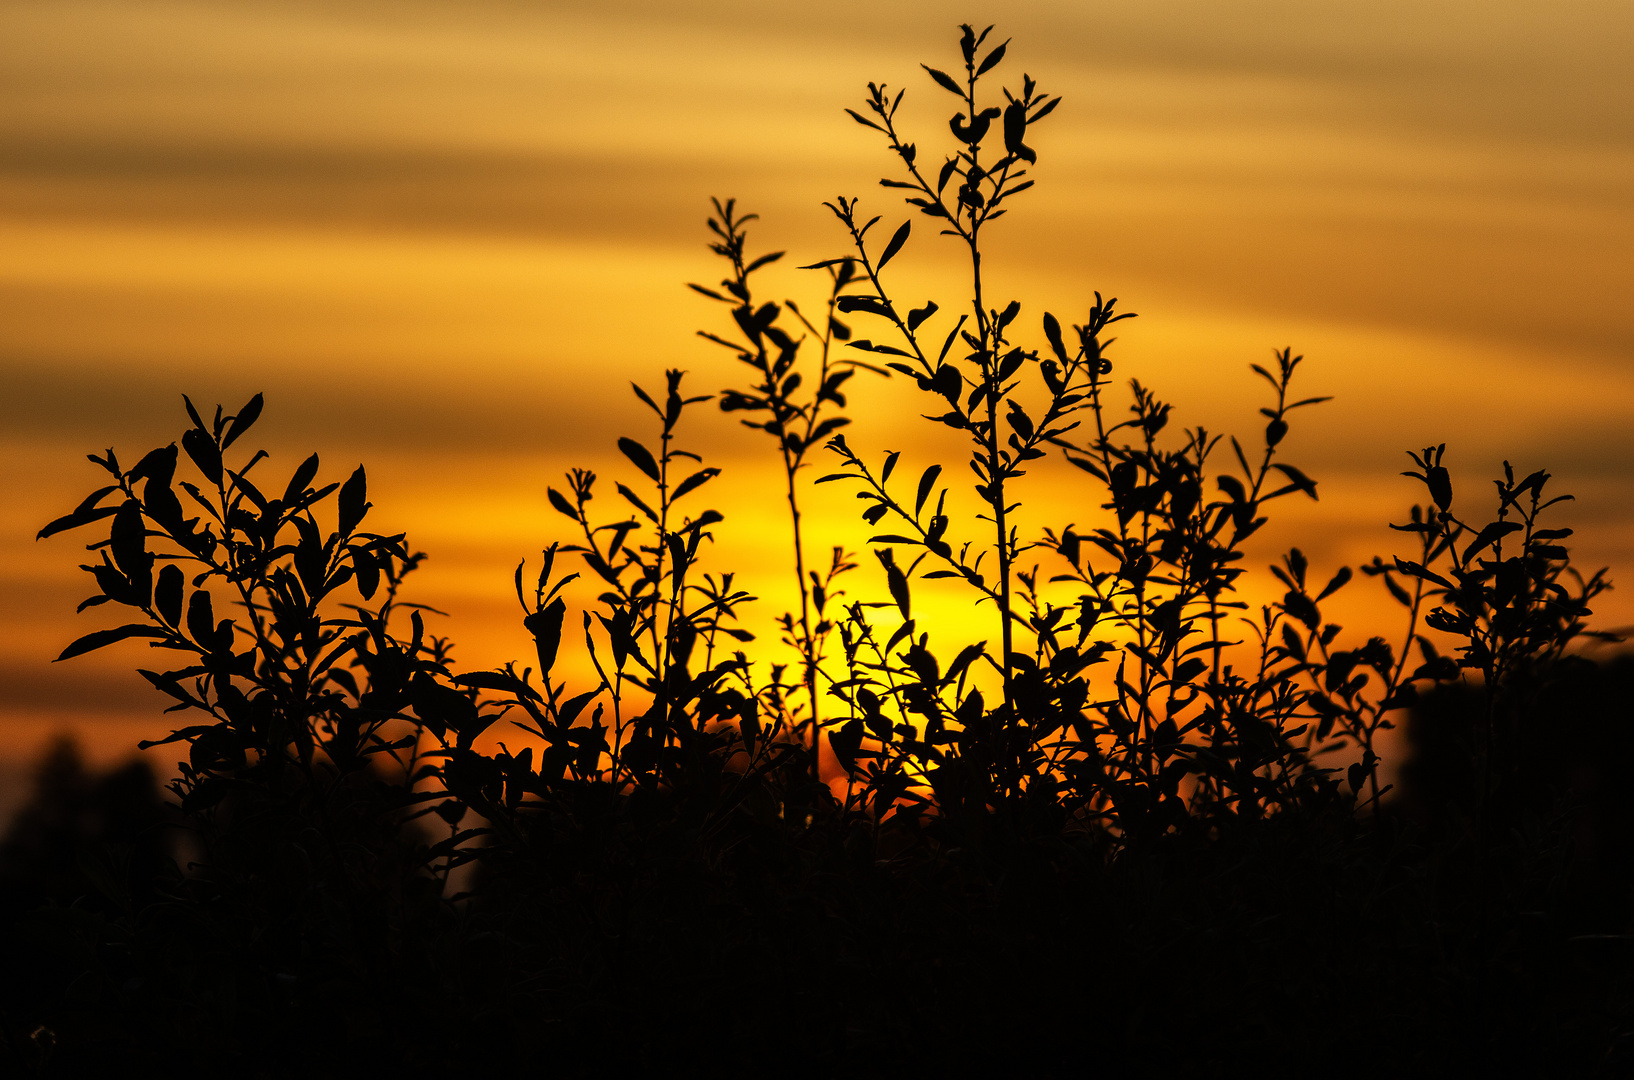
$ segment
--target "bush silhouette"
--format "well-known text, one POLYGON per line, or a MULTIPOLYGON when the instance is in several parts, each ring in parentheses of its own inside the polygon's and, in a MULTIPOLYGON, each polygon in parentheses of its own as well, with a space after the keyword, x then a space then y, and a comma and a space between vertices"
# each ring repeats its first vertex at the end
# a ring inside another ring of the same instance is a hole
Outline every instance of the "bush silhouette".
POLYGON ((1057 99, 1030 78, 994 91, 1008 44, 964 26, 953 73, 927 67, 934 93, 951 95, 948 152, 921 151, 895 119, 904 94, 873 83, 853 119, 884 139, 909 218, 893 225, 849 197, 828 204, 846 247, 810 264, 827 297, 819 308, 764 299, 754 275, 783 253, 750 254, 748 213, 717 199, 710 248, 728 267, 719 286, 691 286, 731 315, 705 334, 744 364, 746 387, 698 394, 679 370, 637 395, 653 414, 650 434, 616 440, 630 470, 613 484, 577 469, 548 498, 572 526, 513 581, 533 655, 493 671, 458 671, 404 588, 420 559, 402 536, 369 533, 366 470, 325 483, 315 454, 284 479, 240 446, 263 407, 198 412, 180 439, 124 468, 112 450, 91 458, 110 479, 40 536, 93 526, 90 607, 115 604, 136 620, 77 639, 60 659, 137 639, 175 659, 140 671, 189 722, 152 744, 186 748, 172 792, 197 856, 154 875, 150 901, 90 909, 65 896, 10 919, 9 937, 77 975, 50 992, 7 1003, 7 1044, 15 1066, 67 1074, 122 1065, 294 1072, 388 1065, 422 1072, 532 1063, 574 1075, 653 1070, 812 1075, 1029 1066, 1151 1075, 1194 1066, 1289 1065, 1341 1048, 1390 1069, 1506 1064, 1553 1074, 1614 1071, 1625 1061, 1627 874, 1571 850, 1587 806, 1600 852, 1625 844, 1621 798, 1561 784, 1526 748, 1571 723, 1572 710, 1626 711, 1626 682, 1571 654, 1605 576, 1580 577, 1545 518, 1547 473, 1504 474, 1490 523, 1456 510, 1441 446, 1411 456, 1427 501, 1407 515, 1411 554, 1361 567, 1405 608, 1404 637, 1350 642, 1322 610, 1352 569, 1314 570, 1297 548, 1270 569, 1282 598, 1255 610, 1242 598, 1247 544, 1278 500, 1316 496, 1317 482, 1281 456, 1300 398, 1293 350, 1251 369, 1269 385, 1265 428, 1248 440, 1170 426, 1175 410, 1138 381, 1114 382, 1111 328, 1132 315, 1098 294, 1083 324, 1030 315, 988 278, 983 239, 1026 191, 1057 99), (731 524, 702 501, 720 472, 685 447, 709 400, 770 437, 781 466, 798 603, 775 622, 784 652, 752 644, 750 596, 708 562, 715 533, 731 524), (968 455, 907 475, 847 425, 851 379, 908 379, 923 393, 927 419, 968 439, 968 455), (942 304, 904 297, 889 272, 927 221, 969 260, 971 296, 942 304), (835 548, 825 568, 807 552, 801 510, 810 483, 841 483, 861 501, 866 557, 835 548), (1078 519, 1025 537, 1014 517, 1035 482, 1028 465, 1055 454, 1076 468, 1078 519), (916 585, 933 578, 961 587, 989 623, 985 642, 943 643, 915 613, 916 585), (1379 785, 1377 736, 1410 708, 1418 747, 1406 801, 1379 785), (582 639, 596 685, 568 686, 557 661, 582 639), (488 748, 497 724, 530 733, 524 749, 488 748), (588 611, 568 611, 580 576, 601 591, 588 611), (975 513, 950 489, 974 476, 975 513), (1444 728, 1433 768, 1424 725, 1444 728))

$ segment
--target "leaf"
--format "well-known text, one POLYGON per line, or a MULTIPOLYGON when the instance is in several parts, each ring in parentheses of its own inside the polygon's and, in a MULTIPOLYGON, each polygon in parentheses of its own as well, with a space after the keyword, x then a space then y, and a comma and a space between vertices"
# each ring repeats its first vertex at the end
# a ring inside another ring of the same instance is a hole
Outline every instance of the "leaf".
POLYGON ((911 219, 905 222, 897 229, 888 242, 876 265, 876 272, 884 269, 885 265, 899 252, 907 240, 911 232, 911 219))
POLYGON ((640 511, 651 521, 655 523, 659 520, 656 513, 628 487, 621 483, 617 483, 615 488, 624 498, 640 511))
POLYGON ((1438 465, 1428 468, 1425 482, 1430 494, 1440 510, 1444 513, 1450 509, 1452 498, 1452 492, 1449 473, 1444 467, 1438 465))
POLYGON ((572 503, 555 488, 547 488, 547 499, 556 510, 575 521, 579 519, 578 513, 572 503))
POLYGON ((905 620, 911 620, 911 599, 907 579, 902 569, 896 564, 892 549, 887 548, 874 551, 886 571, 889 591, 905 620))
POLYGON ((546 607, 524 618, 524 626, 534 638, 542 678, 553 668, 560 642, 562 625, 566 609, 564 599, 558 598, 546 607))
POLYGON ((1104 483, 1108 480, 1101 468, 1088 460, 1068 454, 1067 458, 1073 465, 1089 473, 1104 483))
POLYGON ((209 434, 202 430, 195 428, 184 433, 181 442, 184 449, 205 478, 212 484, 219 484, 222 478, 222 462, 219 448, 209 434))
POLYGON ((1283 646, 1291 656, 1302 662, 1306 659, 1306 649, 1304 643, 1291 623, 1283 622, 1281 629, 1283 646))
POLYGON ((884 133, 885 129, 851 109, 848 108, 844 111, 849 114, 855 121, 862 125, 884 133))
POLYGON ((1452 582, 1417 563, 1408 562, 1397 556, 1395 560, 1396 569, 1401 573, 1427 580, 1449 589, 1453 588, 1452 582))
POLYGON ((907 325, 910 331, 914 331, 940 308, 934 301, 928 301, 924 307, 910 310, 907 321, 907 325))
POLYGON ((109 486, 95 490, 72 512, 51 522, 37 534, 37 539, 42 539, 63 531, 94 522, 116 514, 120 510, 118 506, 99 508, 95 505, 103 498, 118 488, 109 486))
POLYGON ((1046 312, 1043 317, 1043 328, 1053 350, 1063 366, 1069 363, 1069 357, 1064 342, 1059 322, 1053 314, 1046 312))
POLYGON ((286 489, 283 500, 286 506, 292 505, 305 491, 317 473, 319 466, 319 456, 316 452, 305 460, 292 477, 286 489))
POLYGON ((1411 607, 1412 600, 1409 594, 1388 574, 1383 574, 1382 578, 1387 589, 1393 598, 1404 607, 1411 607))
POLYGON ((535 692, 514 675, 503 671, 482 671, 455 676, 451 681, 461 686, 494 690, 511 693, 519 697, 538 697, 535 692))
POLYGON ((883 317, 891 317, 891 310, 882 299, 876 296, 869 296, 850 294, 839 297, 836 301, 836 306, 841 312, 846 313, 861 311, 883 317))
POLYGON ((342 487, 339 494, 339 531, 343 536, 350 535, 363 518, 372 505, 366 501, 366 475, 364 466, 360 465, 342 487))
POLYGON ((1319 594, 1315 599, 1319 602, 1337 591, 1350 581, 1353 575, 1352 570, 1347 566, 1341 568, 1319 594))
POLYGON ((677 499, 702 485, 719 474, 720 470, 716 468, 706 468, 695 473, 685 479, 676 487, 671 496, 672 500, 677 499))
POLYGON ((1274 464, 1273 467, 1283 473, 1293 485, 1314 500, 1318 499, 1316 488, 1316 482, 1310 479, 1298 469, 1290 465, 1280 464, 1274 464))
POLYGON ((940 86, 959 97, 964 97, 964 91, 951 76, 939 70, 930 68, 922 63, 921 66, 940 86))
POLYGON ((1034 427, 1032 422, 1018 401, 1011 399, 1006 402, 1009 410, 1006 417, 1007 421, 1010 425, 1024 441, 1029 441, 1033 438, 1034 427))
POLYGON ((637 468, 655 482, 659 481, 661 475, 659 467, 650 451, 640 443, 627 437, 620 437, 618 441, 618 447, 637 468))
POLYGON ((562 725, 570 725, 590 702, 602 692, 599 686, 597 689, 577 695, 563 703, 559 711, 559 720, 562 725))
POLYGON ((245 432, 255 423, 262 411, 264 402, 262 394, 257 393, 233 419, 221 444, 223 449, 230 447, 237 438, 245 432))
POLYGON ((378 588, 380 577, 380 563, 363 547, 350 547, 351 567, 356 579, 358 591, 365 601, 371 600, 378 588))
POLYGON ((920 479, 916 493, 915 512, 916 517, 921 511, 930 494, 933 487, 942 470, 941 465, 935 464, 926 469, 920 479))
POLYGON ((60 661, 84 654, 128 638, 139 637, 157 638, 162 639, 168 636, 164 630, 144 624, 129 624, 117 628, 94 632, 78 639, 68 646, 55 660, 60 661))
POLYGON ((200 589, 194 592, 189 602, 187 616, 187 631, 197 644, 209 651, 215 629, 212 598, 208 591, 200 589))
POLYGON ((1001 62, 1005 54, 1009 40, 994 48, 981 63, 976 71, 977 76, 983 75, 1001 62))
POLYGON ((1512 521, 1495 521, 1482 528, 1475 538, 1466 548, 1463 555, 1463 562, 1468 563, 1475 554, 1498 541, 1503 537, 1524 528, 1520 523, 1512 521))
POLYGON ((200 415, 188 396, 183 394, 184 402, 187 413, 194 424, 199 430, 204 431, 208 430, 200 415))
POLYGON ((128 474, 128 479, 133 481, 139 478, 155 478, 160 484, 167 485, 171 482, 175 467, 177 454, 175 444, 156 449, 146 454, 128 474))
POLYGON ((134 583, 151 571, 152 557, 146 552, 145 539, 146 532, 140 504, 134 500, 128 500, 119 507, 114 519, 111 532, 110 546, 115 563, 134 583))
POLYGON ((180 568, 173 563, 167 563, 161 570, 157 579, 154 596, 155 606, 167 624, 174 627, 180 625, 182 610, 184 576, 180 568))

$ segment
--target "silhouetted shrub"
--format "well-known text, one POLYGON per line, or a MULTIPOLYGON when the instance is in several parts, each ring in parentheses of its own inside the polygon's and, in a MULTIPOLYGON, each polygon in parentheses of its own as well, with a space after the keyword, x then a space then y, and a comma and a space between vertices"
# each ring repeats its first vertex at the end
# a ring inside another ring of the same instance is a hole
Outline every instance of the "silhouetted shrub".
POLYGON ((1517 1067, 1551 1073, 1616 1069, 1634 1001, 1617 952, 1627 927, 1627 873, 1563 845, 1623 850, 1627 799, 1600 779, 1543 799, 1567 763, 1527 749, 1571 731, 1621 747, 1627 681, 1570 656, 1604 576, 1580 578, 1544 521, 1546 473, 1503 477, 1492 522, 1457 515, 1441 446, 1412 456, 1429 502, 1410 511, 1413 556, 1366 565, 1408 614, 1402 640, 1345 641, 1322 605, 1354 577, 1349 567, 1316 572, 1297 548, 1271 567, 1281 599, 1253 610, 1241 596, 1247 549, 1277 499, 1316 496, 1316 482, 1281 456, 1299 398, 1293 350, 1252 369, 1270 385, 1265 428, 1249 441, 1170 427, 1174 409, 1137 381, 1113 383, 1110 328, 1131 315, 1098 294, 1082 324, 1029 317, 986 276, 982 238, 1030 185, 1039 125, 1059 104, 1033 81, 991 93, 1006 46, 964 26, 956 74, 926 69, 953 102, 950 153, 923 152, 896 125, 902 94, 874 84, 855 120, 885 138, 911 215, 884 238, 855 198, 828 204, 850 246, 817 263, 827 301, 810 313, 759 295, 746 215, 717 200, 710 248, 729 265, 719 287, 692 286, 730 311, 730 326, 704 333, 748 367, 747 388, 695 395, 675 370, 656 394, 637 386, 654 430, 617 442, 632 471, 613 485, 582 469, 547 494, 572 529, 514 582, 533 656, 495 671, 459 672, 400 587, 419 560, 401 537, 364 532, 366 472, 322 484, 317 455, 277 480, 240 448, 262 405, 212 415, 126 470, 111 451, 92 458, 112 479, 40 535, 96 525, 89 606, 121 604, 138 620, 79 638, 61 658, 140 638, 176 661, 142 673, 191 722, 155 744, 187 747, 172 793, 198 844, 197 864, 162 877, 156 902, 74 922, 49 940, 69 989, 7 1005, 13 1060, 71 1071, 136 1062, 268 1073, 390 1066, 426 1071, 531 1064, 575 1076, 665 1070, 814 1075, 1035 1067, 1157 1076, 1188 1067, 1302 1069, 1339 1051, 1396 1070, 1517 1067), (700 501, 719 473, 684 446, 698 404, 713 399, 770 437, 781 464, 799 606, 776 621, 789 661, 748 650, 747 595, 707 557, 723 516, 700 501), (856 375, 910 379, 935 422, 969 440, 967 456, 898 476, 899 456, 847 440, 846 386, 856 375), (801 527, 802 496, 817 458, 860 499, 871 555, 810 559, 801 527), (960 304, 905 299, 886 271, 927 218, 969 259, 973 292, 960 304), (1025 538, 1014 521, 1033 463, 1053 454, 1081 473, 1077 520, 1025 538), (945 578, 990 619, 986 642, 938 641, 914 613, 917 586, 945 578), (1378 734, 1415 707, 1408 799, 1388 804, 1378 780, 1378 734), (570 688, 556 671, 563 647, 584 640, 597 684, 570 688), (587 612, 569 612, 567 584, 585 574, 601 592, 587 612), (532 734, 524 749, 485 749, 499 722, 532 734), (973 474, 975 513, 949 488, 973 474))

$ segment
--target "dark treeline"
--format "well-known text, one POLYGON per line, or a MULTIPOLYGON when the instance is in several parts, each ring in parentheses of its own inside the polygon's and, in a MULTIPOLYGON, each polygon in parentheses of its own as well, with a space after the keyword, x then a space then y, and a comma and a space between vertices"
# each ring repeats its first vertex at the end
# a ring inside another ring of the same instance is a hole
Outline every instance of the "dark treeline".
POLYGON ((1409 551, 1360 568, 1402 608, 1403 638, 1350 640, 1322 606, 1358 576, 1288 550, 1270 570, 1282 599, 1255 609, 1240 597, 1248 546, 1278 499, 1316 497, 1318 483, 1284 458, 1291 422, 1324 400, 1297 394, 1301 358, 1287 348, 1253 370, 1269 387, 1263 430, 1247 441, 1169 425, 1175 410, 1138 381, 1113 382, 1110 329, 1132 315, 1098 294, 1082 325, 1028 314, 985 275, 983 236, 1031 185, 1040 125, 1060 104, 1030 77, 994 92, 1007 44, 964 26, 953 73, 926 67, 935 93, 954 97, 947 153, 924 151, 896 126, 902 93, 874 83, 853 119, 885 141, 909 219, 886 227, 849 197, 827 204, 848 246, 813 265, 825 302, 768 301, 756 275, 783 255, 749 251, 749 216, 720 201, 708 223, 726 276, 697 290, 727 316, 704 335, 741 364, 739 388, 694 394, 679 370, 637 396, 652 411, 651 435, 616 440, 629 468, 613 483, 578 469, 548 495, 569 531, 513 580, 531 656, 493 671, 461 671, 409 588, 420 560, 401 534, 370 533, 366 470, 328 484, 315 453, 285 478, 241 444, 263 407, 188 413, 187 431, 126 467, 112 450, 92 457, 105 482, 40 536, 89 528, 90 599, 135 619, 73 641, 60 659, 135 640, 158 650, 140 671, 182 724, 149 744, 182 752, 165 800, 139 768, 97 778, 59 750, 0 853, 9 980, 0 1021, 8 1067, 41 1075, 177 1070, 272 1076, 360 1071, 869 1075, 990 1070, 1169 1075, 1180 1069, 1619 1076, 1630 1070, 1631 660, 1586 660, 1590 604, 1609 584, 1572 568, 1546 472, 1502 471, 1490 516, 1456 501, 1442 446, 1410 454, 1422 502, 1395 525, 1409 551), (747 593, 708 560, 723 515, 702 504, 719 472, 684 446, 705 401, 765 434, 782 467, 792 605, 758 646, 747 593), (966 458, 917 467, 848 439, 847 394, 883 377, 916 385, 928 420, 968 441, 966 458), (915 222, 935 228, 969 260, 972 296, 948 307, 896 293, 889 265, 907 250, 915 222), (813 557, 801 528, 810 483, 840 483, 858 496, 868 554, 813 557), (1013 524, 1034 462, 1052 455, 1076 467, 1078 519, 1026 537, 1013 524), (926 579, 963 591, 989 627, 983 642, 939 641, 914 605, 926 579), (1380 782, 1378 738, 1405 715, 1410 752, 1394 789, 1380 782), (558 657, 582 647, 595 683, 570 687, 558 657))

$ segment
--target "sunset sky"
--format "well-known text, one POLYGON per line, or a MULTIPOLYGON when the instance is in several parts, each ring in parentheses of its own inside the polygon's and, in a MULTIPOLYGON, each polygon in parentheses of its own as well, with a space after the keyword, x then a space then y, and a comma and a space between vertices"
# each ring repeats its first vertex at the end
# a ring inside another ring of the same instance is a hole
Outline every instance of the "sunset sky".
MULTIPOLYGON (((792 253, 766 287, 815 301, 816 285, 792 266, 844 252, 822 200, 855 193, 893 224, 906 213, 876 182, 888 165, 878 139, 845 117, 870 79, 908 88, 907 125, 942 153, 946 101, 917 64, 953 65, 957 22, 999 20, 966 4, 697 2, 7 0, 0 10, 0 725, 7 761, 27 759, 52 730, 74 730, 103 759, 167 729, 158 697, 131 671, 149 656, 135 644, 55 666, 48 663, 74 636, 113 623, 107 608, 72 614, 89 590, 77 533, 36 543, 33 534, 99 483, 84 454, 112 446, 130 461, 182 432, 181 395, 232 409, 264 390, 268 408, 257 433, 283 476, 314 449, 334 480, 366 463, 377 529, 403 531, 431 557, 411 597, 443 609, 463 667, 487 667, 527 653, 509 583, 516 563, 565 533, 544 492, 572 464, 613 470, 617 435, 646 433, 628 385, 682 366, 700 394, 740 382, 730 356, 692 336, 723 315, 683 286, 721 276, 704 246, 709 196, 733 196, 763 217, 751 243, 792 253)), ((1486 500, 1502 460, 1555 473, 1578 562, 1628 583, 1634 568, 1634 7, 1625 0, 1118 1, 1029 3, 994 32, 1014 40, 1000 74, 1013 86, 1025 70, 1066 101, 1036 134, 1038 186, 997 226, 989 277, 1035 329, 1043 310, 1080 321, 1096 288, 1142 315, 1122 325, 1114 361, 1177 406, 1178 423, 1257 434, 1261 387, 1247 369, 1284 344, 1307 356, 1304 388, 1337 400, 1299 417, 1286 456, 1321 482, 1322 502, 1289 508, 1267 542, 1300 544, 1323 570, 1404 549, 1383 526, 1415 498, 1403 450, 1445 441, 1463 497, 1486 500)), ((719 556, 766 600, 746 620, 763 638, 790 603, 766 449, 712 408, 697 412, 687 442, 726 471, 711 494, 728 519, 719 556)), ((904 386, 858 393, 858 449, 931 451, 904 386)), ((953 300, 962 279, 957 251, 923 227, 900 262, 905 287, 953 300)), ((815 544, 864 541, 853 501, 829 488, 815 544)), ((1599 605, 1601 628, 1634 624, 1634 583, 1599 605)), ((1058 522, 1091 518, 1066 492, 1034 501, 1058 522)), ((1381 610, 1355 598, 1359 628, 1381 610)))

